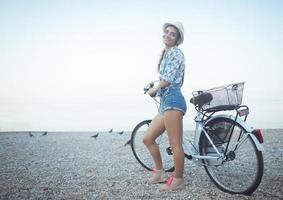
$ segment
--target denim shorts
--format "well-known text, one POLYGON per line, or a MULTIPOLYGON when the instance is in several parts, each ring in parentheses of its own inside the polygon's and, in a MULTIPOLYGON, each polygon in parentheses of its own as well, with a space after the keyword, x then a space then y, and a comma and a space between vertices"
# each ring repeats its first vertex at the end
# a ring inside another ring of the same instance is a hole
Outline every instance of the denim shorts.
POLYGON ((164 91, 160 97, 160 102, 159 113, 164 116, 164 112, 167 110, 176 110, 180 111, 185 115, 187 108, 185 99, 181 92, 180 88, 176 88, 171 87, 164 89, 164 91))

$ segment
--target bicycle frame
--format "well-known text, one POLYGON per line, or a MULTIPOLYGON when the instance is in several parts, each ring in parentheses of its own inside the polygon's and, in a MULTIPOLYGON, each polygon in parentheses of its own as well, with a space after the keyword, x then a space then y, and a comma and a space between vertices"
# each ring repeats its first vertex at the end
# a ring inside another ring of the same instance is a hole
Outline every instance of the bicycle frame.
MULTIPOLYGON (((197 108, 197 115, 195 119, 196 124, 195 128, 194 137, 194 141, 189 140, 188 139, 189 143, 185 143, 183 139, 183 147, 185 152, 185 156, 190 159, 194 158, 195 161, 198 161, 200 159, 208 159, 212 160, 213 159, 217 161, 218 162, 222 162, 225 158, 225 157, 229 143, 227 146, 224 152, 225 153, 220 153, 218 149, 215 145, 207 132, 205 128, 205 124, 209 122, 210 120, 221 117, 222 118, 226 118, 234 120, 236 122, 242 126, 247 132, 245 137, 246 137, 250 136, 255 143, 257 148, 259 151, 263 151, 263 146, 252 132, 255 130, 246 123, 247 113, 244 120, 238 117, 239 113, 239 111, 237 111, 237 113, 236 117, 232 115, 222 114, 218 114, 214 116, 211 116, 215 113, 212 114, 205 120, 202 118, 206 115, 199 110, 197 108), (205 135, 205 136, 212 146, 215 152, 214 155, 211 155, 201 156, 199 150, 199 144, 200 138, 202 131, 205 135)), ((147 92, 149 88, 153 87, 154 82, 150 83, 148 86, 144 88, 144 92, 146 93, 147 92)), ((153 98, 154 100, 158 109, 160 103, 154 96, 153 98)), ((239 136, 238 142, 241 143, 240 138, 239 136)), ((243 106, 247 108, 249 107, 245 106, 243 106)), ((230 137, 229 140, 227 141, 230 141, 230 137)), ((231 128, 234 129, 234 127, 231 128)))
POLYGON ((196 161, 199 159, 219 159, 224 157, 223 154, 220 153, 217 148, 212 141, 206 130, 204 128, 205 123, 202 119, 201 121, 202 115, 198 110, 197 115, 197 116, 195 120, 196 122, 196 126, 194 136, 194 138, 193 145, 191 141, 190 140, 191 145, 184 142, 183 141, 183 146, 185 153, 186 156, 192 156, 196 161), (213 148, 217 154, 217 156, 201 156, 199 152, 199 144, 200 136, 203 131, 208 140, 211 144, 213 148))

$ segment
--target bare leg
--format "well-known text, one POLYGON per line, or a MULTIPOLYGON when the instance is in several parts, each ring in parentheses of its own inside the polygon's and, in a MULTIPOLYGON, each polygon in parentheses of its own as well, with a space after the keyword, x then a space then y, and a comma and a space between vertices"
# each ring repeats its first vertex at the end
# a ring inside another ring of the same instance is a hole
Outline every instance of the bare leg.
POLYGON ((159 113, 152 121, 150 124, 146 134, 145 135, 143 139, 144 144, 146 145, 149 150, 151 155, 153 158, 155 165, 156 170, 163 169, 162 163, 162 160, 158 145, 155 142, 156 138, 160 136, 165 130, 165 126, 164 123, 163 118, 159 113))
POLYGON ((184 151, 182 145, 183 125, 183 113, 179 111, 175 110, 166 110, 164 114, 164 122, 169 139, 169 142, 173 152, 173 156, 175 169, 175 174, 173 175, 177 178, 183 178, 184 164, 184 151))

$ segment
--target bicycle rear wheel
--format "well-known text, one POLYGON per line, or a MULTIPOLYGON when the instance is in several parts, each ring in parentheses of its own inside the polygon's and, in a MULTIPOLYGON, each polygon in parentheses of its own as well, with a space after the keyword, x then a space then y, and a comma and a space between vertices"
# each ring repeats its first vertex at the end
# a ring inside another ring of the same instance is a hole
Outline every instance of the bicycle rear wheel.
MULTIPOLYGON (((220 153, 224 153, 227 146, 228 146, 224 159, 212 161, 207 159, 203 159, 204 167, 211 180, 213 181, 218 188, 225 192, 233 194, 241 194, 250 195, 256 190, 260 183, 263 175, 263 159, 262 152, 258 150, 252 138, 242 126, 233 120, 225 118, 217 118, 209 122, 206 126, 208 129, 208 133, 220 153)), ((202 133, 200 139, 200 151, 201 155, 216 155, 216 151, 213 149, 211 144, 208 140, 204 133, 202 133)))
MULTIPOLYGON (((131 136, 131 147, 134 155, 137 160, 142 166, 148 170, 152 171, 154 167, 154 163, 151 155, 149 151, 146 147, 143 142, 143 138, 148 128, 151 121, 152 120, 147 120, 140 122, 134 129, 131 136)), ((163 167, 165 171, 169 172, 174 170, 174 165, 173 161, 172 156, 167 153, 166 149, 170 146, 169 143, 168 137, 166 131, 156 139, 156 143, 158 144, 162 159, 163 167)))

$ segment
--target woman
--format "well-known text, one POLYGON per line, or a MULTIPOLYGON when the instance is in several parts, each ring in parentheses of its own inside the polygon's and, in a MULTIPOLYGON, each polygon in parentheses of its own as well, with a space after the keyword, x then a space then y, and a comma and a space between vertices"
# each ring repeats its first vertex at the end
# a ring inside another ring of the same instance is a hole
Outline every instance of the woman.
POLYGON ((163 27, 164 34, 163 35, 163 41, 165 45, 165 48, 162 53, 158 67, 158 70, 160 74, 160 80, 157 86, 150 89, 148 93, 151 97, 158 96, 160 97, 160 105, 159 112, 152 121, 143 139, 144 143, 150 152, 155 164, 155 169, 150 180, 151 183, 161 183, 166 181, 165 172, 162 165, 162 158, 158 146, 155 142, 156 138, 162 134, 166 129, 168 136, 170 145, 172 149, 175 169, 170 178, 162 189, 162 190, 167 191, 180 190, 184 188, 183 169, 184 171, 184 151, 182 145, 183 121, 183 117, 186 112, 186 103, 180 89, 183 83, 185 70, 184 56, 182 52, 178 47, 184 40, 184 32, 182 24, 179 21, 174 23, 165 23, 163 27))

